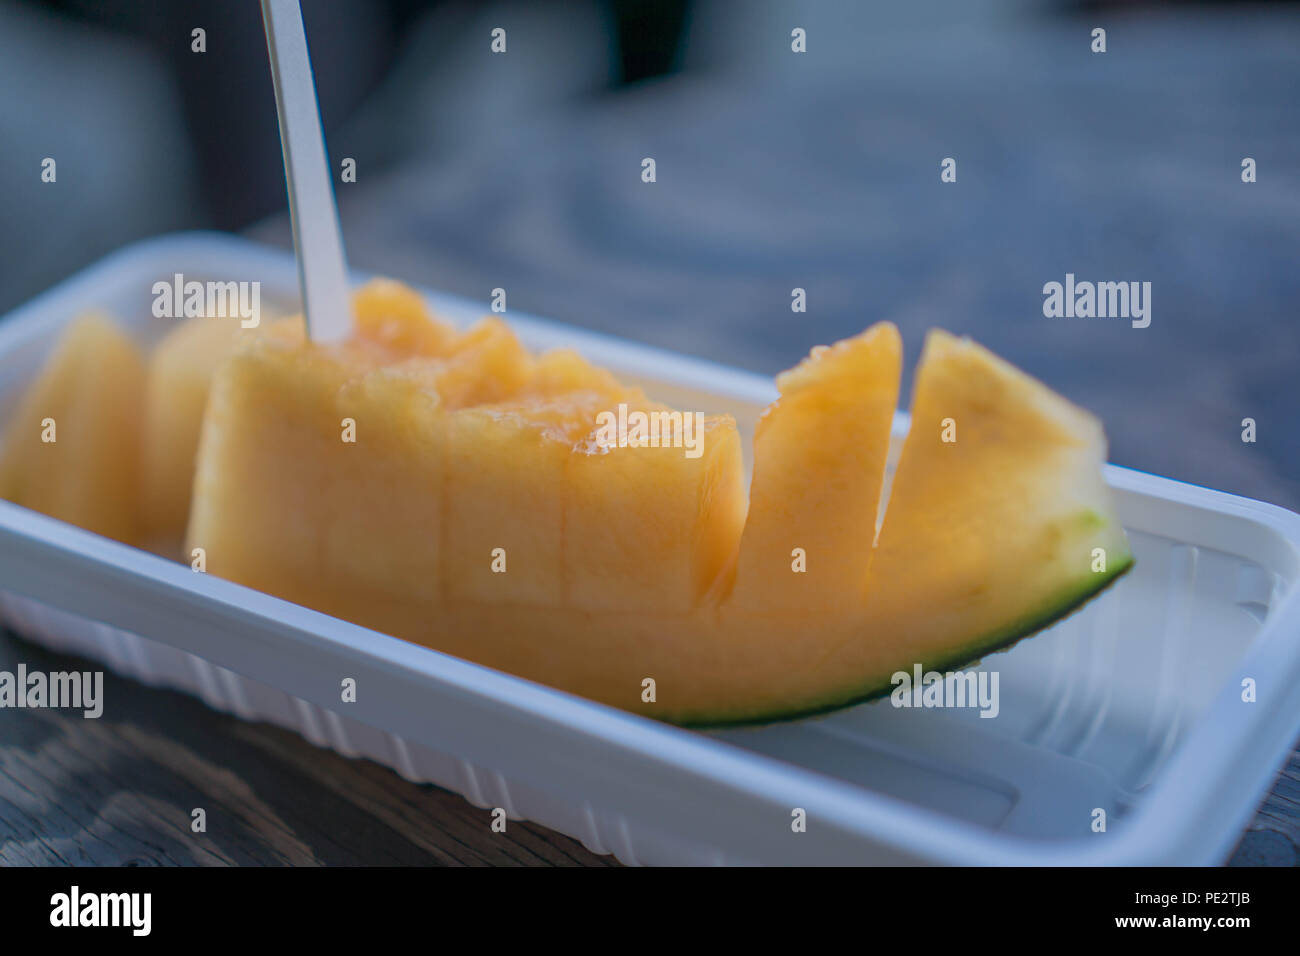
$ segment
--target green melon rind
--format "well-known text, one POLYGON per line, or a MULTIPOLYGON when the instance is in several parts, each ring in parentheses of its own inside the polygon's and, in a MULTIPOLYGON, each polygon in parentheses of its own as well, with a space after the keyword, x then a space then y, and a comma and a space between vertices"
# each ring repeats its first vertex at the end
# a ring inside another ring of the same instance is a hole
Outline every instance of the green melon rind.
MULTIPOLYGON (((943 672, 976 663, 983 657, 1007 649, 1073 613, 1105 590, 1134 566, 1134 558, 1129 553, 1118 566, 1104 573, 1092 573, 1063 591, 1059 598, 1048 601, 1044 610, 1028 614, 1000 630, 963 644, 938 662, 921 662, 925 671, 943 672)), ((885 683, 847 692, 826 700, 790 710, 768 709, 747 714, 732 713, 667 719, 672 723, 694 729, 715 729, 791 721, 824 715, 851 706, 888 696, 895 687, 887 678, 885 683)))

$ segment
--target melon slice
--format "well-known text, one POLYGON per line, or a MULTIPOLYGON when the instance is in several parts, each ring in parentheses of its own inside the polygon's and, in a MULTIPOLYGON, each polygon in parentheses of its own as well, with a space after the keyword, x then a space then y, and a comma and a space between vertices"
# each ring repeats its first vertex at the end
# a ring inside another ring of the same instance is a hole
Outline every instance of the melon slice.
POLYGON ((438 399, 409 376, 371 367, 351 354, 335 354, 310 346, 288 346, 268 340, 244 348, 224 362, 215 376, 203 427, 186 548, 202 548, 207 571, 379 629, 392 630, 414 606, 421 614, 436 606, 442 453, 438 399))
POLYGON ((140 438, 145 376, 142 352, 116 324, 104 316, 91 314, 76 320, 64 331, 46 365, 24 395, 9 424, 0 454, 0 497, 111 538, 134 544, 139 539, 140 438))
POLYGON ((201 547, 206 570, 379 629, 396 632, 411 615, 424 616, 437 602, 442 470, 440 401, 414 366, 431 366, 443 371, 472 360, 474 349, 461 343, 459 359, 446 358, 462 338, 455 329, 431 315, 421 296, 392 280, 374 280, 353 294, 354 335, 345 347, 318 348, 307 343, 301 315, 278 320, 223 359, 212 376, 193 479, 194 495, 186 535, 187 555, 201 547), (266 471, 269 460, 281 460, 284 467, 266 471))
POLYGON ((900 368, 898 333, 887 323, 815 354, 781 381, 781 396, 758 430, 753 500, 746 506, 740 437, 729 416, 704 416, 696 455, 680 444, 610 444, 603 430, 608 413, 668 412, 568 351, 530 357, 502 323, 490 319, 466 333, 423 332, 414 312, 409 322, 359 323, 353 342, 328 349, 274 335, 241 350, 218 369, 205 417, 188 541, 206 549, 209 571, 385 632, 619 707, 684 724, 717 724, 791 718, 888 692, 894 672, 959 665, 1039 628, 1103 588, 1132 562, 1101 474, 1105 442, 1095 419, 972 343, 932 334, 918 372, 913 417, 878 537, 875 529, 900 368), (955 423, 957 442, 942 441, 946 418, 955 423), (356 442, 342 439, 343 419, 355 423, 356 442), (791 549, 805 550, 806 567, 792 567, 791 549))
POLYGON ((686 723, 741 723, 814 714, 890 693, 896 672, 955 670, 1042 629, 1096 595, 1131 567, 1133 558, 1102 473, 1107 445, 1098 420, 976 344, 936 330, 930 333, 917 372, 909 431, 888 495, 881 528, 869 557, 864 600, 838 614, 747 613, 744 607, 731 608, 731 617, 757 641, 766 641, 780 667, 750 666, 752 686, 762 688, 744 702, 737 693, 732 708, 693 706, 686 723))
POLYGON ((776 379, 781 397, 765 411, 756 428, 749 518, 744 527, 731 603, 750 609, 835 613, 862 604, 901 373, 901 339, 891 323, 880 323, 855 338, 814 350, 804 362, 776 379))
MULTIPOLYGON (((216 369, 245 344, 266 333, 284 342, 302 342, 306 331, 300 316, 288 317, 246 328, 238 317, 200 316, 187 320, 165 335, 149 356, 143 438, 142 491, 142 525, 147 539, 160 546, 173 548, 183 539, 189 518, 195 463, 204 412, 216 369)), ((422 297, 408 287, 389 279, 374 279, 356 290, 353 299, 357 347, 370 350, 378 361, 445 354, 457 338, 455 328, 432 317, 422 297)))
POLYGON ((868 606, 873 626, 927 670, 940 670, 1005 646, 1051 622, 1095 594, 1132 565, 1133 558, 1102 473, 1107 445, 1100 421, 975 343, 935 330, 928 335, 918 372, 910 431, 902 451, 869 574, 868 606))

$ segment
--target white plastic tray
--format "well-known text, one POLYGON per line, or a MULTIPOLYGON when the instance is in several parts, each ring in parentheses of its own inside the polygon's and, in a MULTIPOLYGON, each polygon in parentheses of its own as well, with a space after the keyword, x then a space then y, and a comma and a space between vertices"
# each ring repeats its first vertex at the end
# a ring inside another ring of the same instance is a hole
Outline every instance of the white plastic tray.
MULTIPOLYGON (((129 677, 195 694, 217 709, 293 728, 315 743, 387 764, 411 780, 432 782, 463 794, 471 803, 542 823, 628 863, 1206 864, 1225 859, 1300 729, 1300 516, 1276 507, 1114 467, 1107 471, 1138 560, 1136 568, 1103 596, 1050 630, 984 662, 1001 673, 1001 715, 990 721, 971 711, 895 710, 886 700, 799 722, 702 735, 633 716, 337 620, 0 502, 0 609, 13 630, 52 648, 92 658, 129 677), (357 678, 358 701, 339 703, 341 676, 357 678), (1240 685, 1247 676, 1257 683, 1257 703, 1243 703, 1240 685), (807 832, 791 832, 792 808, 807 811, 807 832), (1108 812, 1106 833, 1091 828, 1097 806, 1108 812)), ((0 421, 6 418, 63 324, 84 309, 107 309, 148 339, 168 327, 150 314, 152 283, 181 271, 187 278, 260 280, 264 300, 294 305, 297 278, 291 255, 225 236, 189 233, 130 246, 51 290, 0 322, 0 421)), ((746 430, 774 392, 770 380, 515 314, 510 320, 531 347, 568 344, 685 407, 731 410, 746 430)), ((484 307, 430 293, 433 306, 454 321, 471 321, 484 307)))

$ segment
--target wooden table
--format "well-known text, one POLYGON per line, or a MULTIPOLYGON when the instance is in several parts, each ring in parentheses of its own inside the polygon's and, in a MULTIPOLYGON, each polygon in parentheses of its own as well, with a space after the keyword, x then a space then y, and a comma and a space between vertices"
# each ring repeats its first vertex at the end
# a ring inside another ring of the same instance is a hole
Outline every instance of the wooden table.
MULTIPOLYGON (((810 345, 853 333, 877 318, 898 322, 911 357, 931 324, 969 333, 1103 417, 1119 463, 1300 509, 1298 400, 1300 187, 1296 18, 1258 12, 1226 20, 1124 21, 1104 59, 1087 53, 1079 22, 1050 22, 982 44, 942 36, 923 51, 867 37, 851 69, 829 79, 755 68, 720 78, 683 77, 504 130, 445 159, 411 160, 385 176, 367 176, 366 143, 331 142, 334 152, 358 158, 359 182, 338 187, 350 257, 355 265, 485 300, 496 287, 506 288, 510 307, 771 373, 796 362, 810 345), (1071 272, 1082 278, 1153 282, 1152 324, 1143 330, 1119 320, 1047 319, 1042 314, 1042 285, 1071 272), (1257 159, 1259 182, 1240 182, 1241 157, 1257 159), (940 183, 940 160, 958 159, 958 182, 940 183), (790 312, 791 288, 807 289, 808 313, 790 312), (925 56, 961 63, 955 71, 931 74, 925 56), (1243 417, 1258 421, 1258 442, 1240 441, 1243 417), (641 182, 641 161, 656 158, 657 183, 641 182)), ((487 813, 368 763, 342 759, 287 733, 214 713, 193 700, 109 678, 108 693, 121 704, 98 722, 46 712, 0 713, 0 862, 607 864, 568 839, 523 823, 493 835, 487 813), (208 834, 195 839, 187 826, 195 806, 208 808, 208 834)), ((1300 864, 1300 756, 1293 756, 1231 858, 1235 864, 1300 864)), ((5 635, 0 638, 0 668, 20 659, 49 670, 76 666, 5 635)), ((255 237, 287 244, 287 224, 279 219, 254 230, 255 237)))

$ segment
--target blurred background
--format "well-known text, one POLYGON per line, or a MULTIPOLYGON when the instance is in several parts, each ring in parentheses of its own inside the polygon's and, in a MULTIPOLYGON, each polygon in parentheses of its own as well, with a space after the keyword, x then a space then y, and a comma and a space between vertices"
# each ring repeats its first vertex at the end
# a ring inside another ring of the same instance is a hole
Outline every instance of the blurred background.
MULTIPOLYGON (((906 4, 842 0, 302 0, 332 164, 354 158, 357 182, 336 184, 351 264, 486 301, 493 287, 506 288, 510 307, 772 374, 796 362, 809 348, 890 318, 902 327, 911 365, 930 325, 969 334, 1104 417, 1116 462, 1300 509, 1300 388, 1300 7, 1294 4, 1082 3, 1057 0, 931 0, 906 4), (1152 282, 1152 325, 1136 330, 1123 320, 1044 318, 1042 286, 1070 272, 1082 280, 1152 282), (957 182, 940 182, 940 161, 957 159, 957 182), (791 312, 792 288, 806 289, 807 313, 791 312), (656 183, 641 182, 642 158, 656 159, 656 183), (506 53, 490 51, 493 28, 506 29, 506 53), (1243 158, 1257 161, 1257 183, 1242 183, 1243 158), (1240 440, 1245 417, 1257 421, 1257 442, 1240 440), (792 52, 792 29, 806 30, 806 53, 792 52), (1091 52, 1095 27, 1106 29, 1106 53, 1091 52)), ((290 246, 273 92, 257 0, 0 0, 0 314, 128 241, 179 229, 220 229, 290 246), (41 160, 57 158, 57 187, 40 181, 41 160), (193 29, 205 30, 205 52, 193 50, 193 29)))

